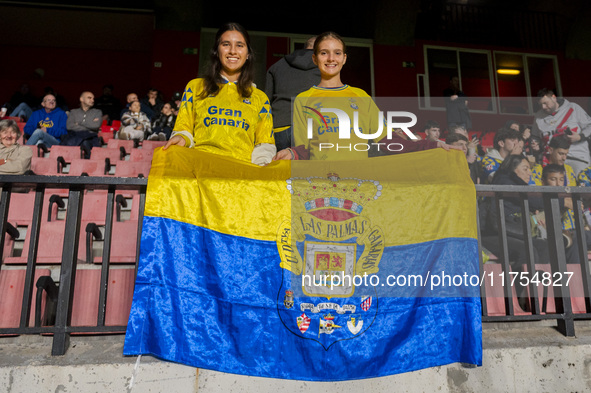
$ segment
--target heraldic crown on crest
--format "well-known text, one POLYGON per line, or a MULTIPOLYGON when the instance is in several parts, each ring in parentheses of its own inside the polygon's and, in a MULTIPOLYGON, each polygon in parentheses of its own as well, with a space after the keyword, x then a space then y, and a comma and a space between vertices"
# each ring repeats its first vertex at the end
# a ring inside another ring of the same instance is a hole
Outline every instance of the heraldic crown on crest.
POLYGON ((317 177, 299 178, 287 179, 287 188, 293 196, 301 198, 304 204, 305 208, 308 212, 321 209, 334 208, 339 208, 347 210, 358 215, 362 212, 364 205, 378 199, 381 195, 382 186, 378 181, 350 178, 340 179, 338 175, 330 172, 326 178, 317 177))

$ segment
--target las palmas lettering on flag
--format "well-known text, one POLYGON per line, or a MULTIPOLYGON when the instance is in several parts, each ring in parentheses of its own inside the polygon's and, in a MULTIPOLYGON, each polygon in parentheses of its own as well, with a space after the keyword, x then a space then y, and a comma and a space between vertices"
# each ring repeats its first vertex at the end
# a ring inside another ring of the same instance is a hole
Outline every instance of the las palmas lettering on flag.
POLYGON ((469 285, 469 278, 479 274, 476 227, 476 197, 463 153, 439 149, 389 157, 379 157, 353 162, 307 161, 296 162, 282 161, 261 167, 216 155, 174 146, 166 151, 156 150, 149 178, 138 272, 124 349, 124 355, 151 354, 167 360, 225 372, 266 377, 322 381, 332 381, 376 377, 458 362, 481 365, 482 355, 480 290, 469 285))

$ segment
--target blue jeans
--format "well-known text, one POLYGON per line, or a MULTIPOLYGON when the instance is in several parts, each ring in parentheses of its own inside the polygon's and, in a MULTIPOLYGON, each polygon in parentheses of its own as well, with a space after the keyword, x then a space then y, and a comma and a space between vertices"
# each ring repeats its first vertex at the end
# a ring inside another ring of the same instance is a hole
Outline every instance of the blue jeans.
POLYGON ((23 116, 27 119, 32 115, 33 111, 27 104, 23 102, 23 103, 19 104, 12 112, 10 115, 12 117, 19 117, 23 116))
POLYGON ((27 141, 26 145, 35 145, 43 143, 48 147, 55 145, 60 144, 59 140, 50 134, 40 129, 36 129, 27 141))

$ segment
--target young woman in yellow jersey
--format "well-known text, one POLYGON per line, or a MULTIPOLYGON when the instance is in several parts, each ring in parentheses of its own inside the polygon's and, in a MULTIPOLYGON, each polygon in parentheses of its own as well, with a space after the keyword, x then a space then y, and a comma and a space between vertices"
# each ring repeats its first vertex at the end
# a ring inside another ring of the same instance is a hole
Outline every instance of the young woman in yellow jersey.
POLYGON ((270 108, 267 96, 253 85, 254 70, 254 56, 250 43, 249 35, 241 25, 234 23, 228 23, 220 28, 216 35, 214 45, 210 53, 210 63, 203 78, 194 79, 188 83, 183 95, 178 115, 172 135, 163 150, 172 145, 191 147, 199 150, 227 156, 261 165, 269 163, 276 152, 273 135, 270 108))
MULTIPOLYGON (((342 38, 334 32, 326 32, 319 35, 315 41, 313 59, 321 74, 321 82, 297 97, 294 106, 294 133, 293 137, 294 147, 279 151, 273 160, 313 159, 326 160, 364 159, 368 156, 367 150, 354 148, 348 149, 322 148, 328 146, 369 145, 372 141, 358 136, 352 131, 348 140, 339 139, 339 123, 337 114, 326 112, 319 113, 320 108, 335 108, 347 114, 350 120, 350 126, 354 126, 354 112, 358 112, 358 129, 364 134, 375 134, 380 129, 379 118, 379 110, 369 95, 364 90, 345 85, 341 80, 341 70, 347 60, 346 46, 342 38), (308 136, 308 116, 315 119, 312 136, 308 136)), ((393 139, 389 140, 376 135, 384 144, 396 143, 401 146, 400 152, 407 152, 439 147, 443 147, 447 150, 451 147, 442 142, 420 141, 407 141, 393 134, 393 139)), ((385 126, 381 129, 385 132, 385 126)))

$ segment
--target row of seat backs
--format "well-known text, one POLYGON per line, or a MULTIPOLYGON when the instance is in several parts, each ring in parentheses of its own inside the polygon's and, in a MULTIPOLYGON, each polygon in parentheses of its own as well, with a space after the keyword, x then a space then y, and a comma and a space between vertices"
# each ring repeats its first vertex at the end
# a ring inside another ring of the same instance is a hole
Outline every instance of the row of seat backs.
MULTIPOLYGON (((101 270, 97 268, 78 268, 76 273, 72 307, 72 313, 71 326, 96 326, 99 309, 100 284, 101 270)), ((110 268, 107 284, 107 292, 105 326, 126 326, 132 302, 135 274, 133 267, 110 268)), ((25 268, 8 269, 4 268, 0 271, 0 328, 15 328, 19 326, 21 315, 26 272, 25 268)), ((51 307, 46 307, 51 302, 46 291, 42 291, 36 302, 37 289, 35 287, 30 312, 29 326, 35 326, 37 310, 41 310, 37 319, 38 326, 51 325, 51 308, 55 311, 55 306, 52 301, 51 307)), ((51 281, 51 270, 46 268, 37 268, 34 275, 34 282, 39 284, 44 278, 51 281)))
MULTIPOLYGON (((115 205, 111 238, 110 263, 134 263, 136 259, 137 236, 138 232, 140 195, 137 191, 116 191, 115 196, 115 205)), ((64 242, 66 205, 68 194, 67 190, 53 189, 45 192, 42 212, 37 253, 37 264, 57 264, 61 263, 64 242)), ((107 198, 107 190, 86 191, 83 199, 79 239, 78 260, 82 262, 102 263, 101 242, 95 244, 95 241, 104 239, 104 230, 106 222, 107 198), (90 224, 94 225, 102 231, 98 237, 90 224)), ((3 263, 8 264, 26 264, 32 233, 32 224, 35 196, 35 192, 21 193, 13 192, 11 196, 7 222, 19 231, 19 237, 15 238, 9 234, 5 234, 5 243, 3 253, 3 263)))

